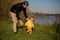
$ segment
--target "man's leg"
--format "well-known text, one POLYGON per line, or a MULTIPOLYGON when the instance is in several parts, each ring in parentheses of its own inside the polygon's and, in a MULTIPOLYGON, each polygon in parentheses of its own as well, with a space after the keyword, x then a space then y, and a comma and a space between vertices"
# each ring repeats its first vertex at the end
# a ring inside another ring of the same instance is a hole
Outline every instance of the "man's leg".
POLYGON ((10 12, 11 18, 12 16, 13 26, 13 30, 16 34, 17 30, 17 26, 16 28, 17 24, 17 20, 16 13, 14 13, 10 12))
POLYGON ((16 27, 17 23, 17 22, 14 21, 13 24, 13 29, 16 34, 17 31, 17 25, 16 27))

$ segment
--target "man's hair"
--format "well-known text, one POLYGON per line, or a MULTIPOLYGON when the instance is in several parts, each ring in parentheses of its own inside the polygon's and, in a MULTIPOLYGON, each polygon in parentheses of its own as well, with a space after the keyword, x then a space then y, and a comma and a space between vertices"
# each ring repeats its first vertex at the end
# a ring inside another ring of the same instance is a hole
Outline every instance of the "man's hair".
POLYGON ((22 2, 25 6, 27 4, 28 7, 29 5, 28 1, 24 1, 22 2))

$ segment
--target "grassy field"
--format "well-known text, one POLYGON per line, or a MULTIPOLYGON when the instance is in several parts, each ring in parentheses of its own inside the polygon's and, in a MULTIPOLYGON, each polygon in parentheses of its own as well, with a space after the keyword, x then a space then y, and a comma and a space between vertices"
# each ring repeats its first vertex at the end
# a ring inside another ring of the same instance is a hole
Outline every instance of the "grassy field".
POLYGON ((24 27, 23 29, 19 28, 18 31, 19 32, 15 35, 13 32, 12 27, 12 22, 0 20, 0 40, 56 40, 56 33, 54 27, 53 27, 49 25, 43 24, 45 25, 39 25, 35 24, 35 27, 32 33, 32 35, 31 35, 26 32, 26 28, 24 27))

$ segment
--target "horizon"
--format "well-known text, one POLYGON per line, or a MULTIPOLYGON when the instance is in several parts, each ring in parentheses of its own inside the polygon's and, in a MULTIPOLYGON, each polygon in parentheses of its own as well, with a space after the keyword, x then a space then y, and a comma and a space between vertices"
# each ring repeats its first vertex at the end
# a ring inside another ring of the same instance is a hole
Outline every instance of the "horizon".
POLYGON ((29 8, 31 12, 35 12, 44 13, 57 14, 57 13, 60 14, 60 0, 27 0, 29 3, 29 8))

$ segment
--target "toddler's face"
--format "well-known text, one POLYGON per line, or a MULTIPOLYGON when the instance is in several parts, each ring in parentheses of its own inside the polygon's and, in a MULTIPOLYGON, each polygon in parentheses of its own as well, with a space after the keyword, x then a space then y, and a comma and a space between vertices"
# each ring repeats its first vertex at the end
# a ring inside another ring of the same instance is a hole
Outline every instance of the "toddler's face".
POLYGON ((31 21, 34 21, 34 18, 30 18, 31 21))

